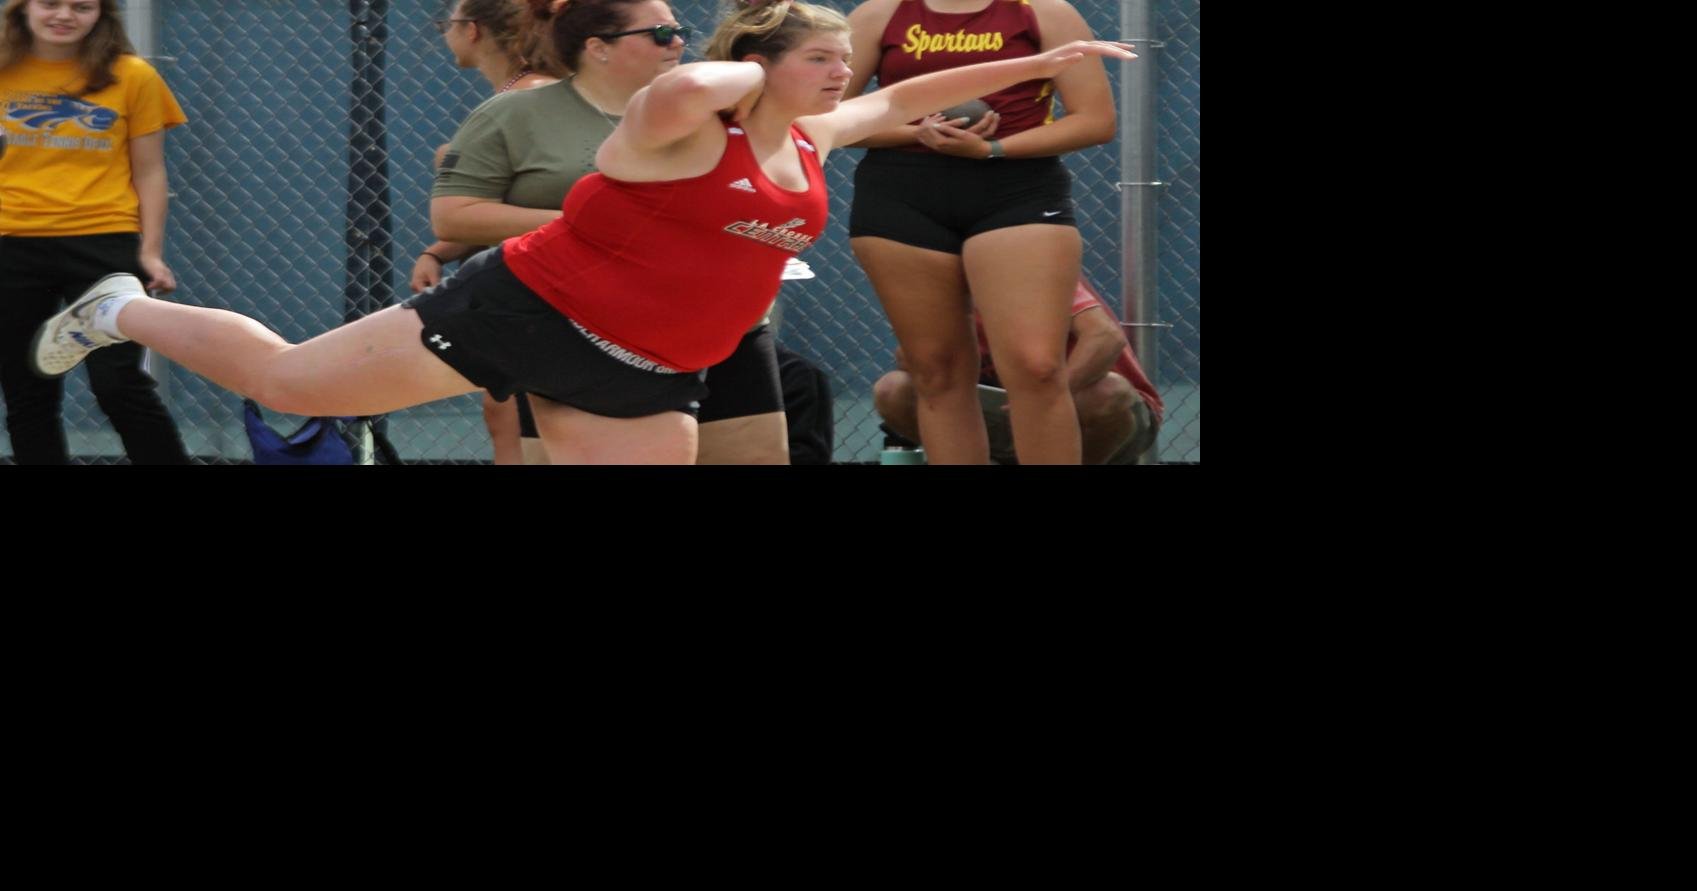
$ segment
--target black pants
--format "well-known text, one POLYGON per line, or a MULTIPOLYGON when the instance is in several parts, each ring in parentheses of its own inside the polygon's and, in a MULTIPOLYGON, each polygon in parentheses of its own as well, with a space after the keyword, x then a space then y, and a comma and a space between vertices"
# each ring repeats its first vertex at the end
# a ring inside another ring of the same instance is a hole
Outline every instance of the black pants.
MULTIPOLYGON (((138 261, 139 235, 130 233, 83 236, 0 238, 0 389, 4 396, 7 422, 16 464, 68 464, 69 456, 61 414, 64 380, 36 378, 27 365, 27 352, 37 327, 106 273, 127 272, 143 276, 138 261)), ((188 464, 189 460, 175 424, 158 395, 155 382, 142 367, 143 347, 132 342, 95 350, 84 362, 99 409, 112 421, 132 464, 188 464)))

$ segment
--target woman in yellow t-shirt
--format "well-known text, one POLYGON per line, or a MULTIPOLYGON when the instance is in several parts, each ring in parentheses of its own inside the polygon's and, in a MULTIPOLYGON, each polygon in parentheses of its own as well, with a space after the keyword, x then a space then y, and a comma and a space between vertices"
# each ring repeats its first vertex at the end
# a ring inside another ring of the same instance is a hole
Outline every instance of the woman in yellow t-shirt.
MULTIPOLYGON (((174 291, 177 281, 163 258, 167 194, 163 131, 187 120, 159 73, 135 54, 118 17, 115 0, 5 0, 0 12, 0 124, 7 143, 0 161, 0 379, 15 462, 22 464, 65 464, 70 461, 61 417, 62 381, 34 376, 25 357, 34 328, 102 276, 119 271, 137 275, 154 292, 174 291)), ((132 464, 189 464, 176 426, 143 366, 141 347, 108 350, 89 364, 90 386, 102 411, 111 419, 132 464)))

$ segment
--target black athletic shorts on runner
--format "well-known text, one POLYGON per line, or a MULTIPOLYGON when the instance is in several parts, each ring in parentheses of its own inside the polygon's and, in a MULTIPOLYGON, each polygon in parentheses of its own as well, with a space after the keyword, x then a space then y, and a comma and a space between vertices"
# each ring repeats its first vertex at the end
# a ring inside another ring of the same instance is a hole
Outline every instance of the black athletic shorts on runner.
MULTIPOLYGON (((770 324, 762 324, 759 328, 746 334, 731 357, 707 369, 706 382, 709 392, 700 402, 698 421, 702 424, 784 411, 784 404, 775 344, 770 324)), ((538 438, 539 434, 525 394, 521 392, 513 396, 518 405, 521 437, 538 438)))
POLYGON ((879 237, 918 247, 958 254, 965 239, 992 230, 1030 224, 1078 225, 1070 196, 1072 176, 1058 157, 982 160, 923 153, 871 149, 856 167, 849 230, 850 237, 879 237))
POLYGON ((708 369, 705 380, 709 395, 702 400, 698 420, 702 423, 780 412, 784 407, 775 343, 769 324, 764 324, 744 335, 736 350, 730 357, 708 369))
MULTIPOLYGON (((775 341, 770 324, 763 324, 744 335, 733 355, 708 369, 705 379, 709 393, 701 399, 698 417, 700 424, 780 412, 785 409, 779 376, 775 341)), ((538 438, 539 434, 525 394, 517 391, 512 398, 517 402, 521 437, 538 438)))
POLYGON ((417 310, 424 324, 421 339, 427 349, 477 386, 487 389, 496 400, 504 400, 516 392, 530 393, 598 415, 621 418, 642 417, 668 411, 682 411, 694 415, 705 392, 704 372, 657 373, 631 366, 606 354, 579 331, 570 319, 533 292, 506 268, 498 245, 472 257, 443 282, 405 301, 402 305, 417 310))

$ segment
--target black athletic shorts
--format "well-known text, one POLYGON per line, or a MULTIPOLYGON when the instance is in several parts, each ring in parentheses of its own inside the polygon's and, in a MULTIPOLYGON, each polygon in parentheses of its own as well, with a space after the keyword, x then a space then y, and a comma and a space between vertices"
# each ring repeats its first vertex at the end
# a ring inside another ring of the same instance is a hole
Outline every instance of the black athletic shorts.
POLYGON ((708 396, 702 400, 698 418, 701 423, 779 412, 784 409, 775 344, 770 325, 764 324, 743 336, 735 352, 725 360, 708 368, 706 378, 708 396))
POLYGON ((414 296, 401 305, 417 310, 424 323, 421 340, 428 350, 499 401, 521 390, 601 416, 631 419, 675 410, 695 414, 706 391, 703 371, 663 373, 630 365, 602 350, 568 318, 518 280, 504 264, 499 245, 474 255, 441 283, 414 296))
MULTIPOLYGON (((784 410, 775 344, 769 324, 762 324, 759 328, 745 335, 732 356, 708 369, 706 380, 710 393, 700 401, 698 420, 703 423, 778 412, 784 410)), ((518 407, 521 437, 537 439, 539 435, 526 395, 521 392, 513 395, 518 407)))
POLYGON ((1078 225, 1070 195, 1072 176, 1058 157, 981 160, 926 153, 870 149, 856 168, 849 228, 850 237, 879 237, 918 247, 958 254, 965 239, 996 229, 1029 224, 1078 225))

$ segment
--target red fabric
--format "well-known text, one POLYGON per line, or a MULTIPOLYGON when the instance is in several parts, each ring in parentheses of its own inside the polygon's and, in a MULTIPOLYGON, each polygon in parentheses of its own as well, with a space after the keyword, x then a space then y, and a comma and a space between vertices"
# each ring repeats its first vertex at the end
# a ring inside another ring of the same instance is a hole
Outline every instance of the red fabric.
POLYGON ((811 245, 824 228, 828 209, 825 179, 816 152, 799 128, 791 127, 809 184, 807 192, 788 192, 767 179, 755 160, 742 129, 727 124, 727 146, 718 166, 707 174, 688 180, 636 183, 618 181, 597 173, 582 177, 565 197, 562 217, 530 233, 504 242, 504 261, 517 278, 560 311, 594 333, 651 360, 686 372, 708 367, 732 355, 743 335, 761 319, 776 296, 785 259, 811 245))
MULTIPOLYGON (((1132 351, 1128 342, 1113 366, 1113 370, 1126 378, 1149 406, 1154 418, 1163 418, 1164 406, 1152 383, 1145 374, 1132 351)), ((974 319, 981 363, 980 383, 998 387, 1002 386, 994 367, 985 330, 981 319, 974 310, 974 319)), ((1090 284, 1082 278, 1078 282, 1071 310, 1073 316, 1097 306, 1118 324, 1119 320, 1090 284)), ((1069 331, 1066 349, 1069 358, 1076 343, 1076 335, 1069 331)))
MULTIPOLYGON (((919 0, 899 3, 881 37, 878 81, 883 88, 922 74, 996 60, 1027 57, 1039 53, 1041 42, 1035 13, 1027 3, 1016 0, 997 0, 978 13, 943 13, 930 10, 919 0)), ((1002 118, 995 135, 1001 139, 1045 124, 1052 119, 1053 81, 1039 79, 1027 81, 982 97, 1002 118)), ((922 145, 903 148, 932 151, 922 145)))

